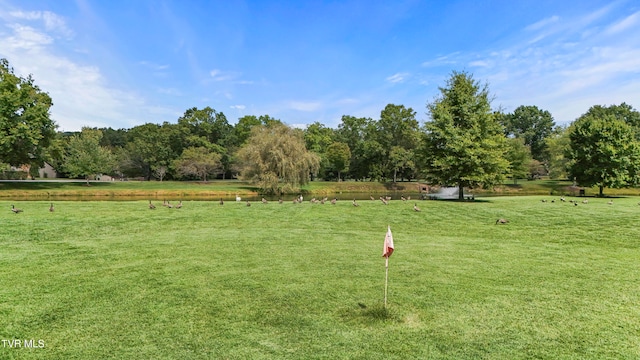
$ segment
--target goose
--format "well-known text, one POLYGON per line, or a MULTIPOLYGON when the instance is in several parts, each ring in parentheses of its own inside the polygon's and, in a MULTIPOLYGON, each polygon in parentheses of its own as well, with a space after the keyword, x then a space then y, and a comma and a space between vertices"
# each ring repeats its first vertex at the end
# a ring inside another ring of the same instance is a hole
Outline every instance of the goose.
POLYGON ((220 205, 224 205, 224 202, 222 198, 221 198, 219 203, 220 205))
POLYGON ((12 209, 11 209, 13 213, 17 213, 15 214, 20 213, 24 211, 21 209, 15 208, 13 204, 12 206, 12 209))
POLYGON ((506 224, 510 222, 507 219, 501 218, 497 220, 496 219, 496 224, 506 224))
POLYGON ((613 201, 611 200, 606 204, 611 205, 613 204, 613 201))
POLYGON ((407 199, 402 195, 401 194, 401 199, 402 201, 406 201, 407 199))
POLYGON ((51 202, 49 209, 50 212, 54 212, 55 209, 53 204, 51 202))
POLYGON ((263 204, 267 204, 268 202, 263 196, 261 201, 263 204))
MULTIPOLYGON (((150 199, 149 201, 149 209, 153 210, 157 208, 156 207, 154 204, 153 205, 150 199)), ((51 206, 50 211, 54 211, 51 209, 53 208, 53 204, 52 207, 51 206)))
POLYGON ((588 204, 588 200, 586 199, 581 202, 584 204, 588 204))
POLYGON ((173 205, 169 203, 171 202, 167 201, 165 206, 168 208, 173 208, 173 205))
POLYGON ((353 205, 353 206, 357 207, 360 205, 356 202, 355 198, 352 203, 353 205))
POLYGON ((374 201, 375 200, 373 196, 370 195, 370 200, 374 201))
POLYGON ((241 198, 237 193, 235 198, 237 202, 240 202, 241 200, 241 198))
POLYGON ((417 203, 414 203, 414 205, 413 210, 417 212, 420 212, 421 211, 419 207, 417 207, 417 203))
POLYGON ((283 203, 283 199, 281 198, 278 200, 279 204, 282 204, 283 203))
POLYGON ((334 205, 336 204, 337 200, 337 198, 335 198, 331 200, 331 204, 334 205))
POLYGON ((182 208, 183 204, 182 206, 182 202, 180 199, 179 204, 175 205, 175 208, 178 209, 182 208))
POLYGON ((246 206, 249 207, 251 206, 251 203, 248 201, 247 200, 246 206))

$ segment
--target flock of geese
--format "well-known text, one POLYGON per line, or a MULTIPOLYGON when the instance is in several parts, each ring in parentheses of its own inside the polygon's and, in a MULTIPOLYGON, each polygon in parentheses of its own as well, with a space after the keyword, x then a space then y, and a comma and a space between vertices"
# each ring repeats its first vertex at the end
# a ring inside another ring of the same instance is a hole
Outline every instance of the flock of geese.
MULTIPOLYGON (((317 200, 314 196, 309 202, 313 204, 324 204, 329 201, 333 206, 337 203, 338 199, 334 198, 330 200, 326 197, 317 200)), ((170 201, 164 200, 162 206, 168 208, 172 208, 179 209, 183 207, 181 199, 178 204, 172 205, 170 201)), ((379 199, 384 205, 388 205, 391 198, 390 196, 380 196, 379 199)), ((303 196, 301 195, 293 198, 293 204, 303 203, 303 196)), ((11 210, 15 215, 23 212, 21 208, 16 208, 12 203, 11 210)), ((501 218, 496 220, 496 224, 506 224, 510 222, 507 219, 501 218)), ((148 206, 150 210, 155 210, 156 207, 150 199, 148 206)), ((416 213, 422 211, 417 205, 417 203, 414 203, 413 209, 416 213)), ((405 202, 410 200, 411 196, 401 196, 401 200, 405 202)), ((354 198, 351 204, 355 207, 359 207, 360 205, 354 198)), ((568 202, 573 204, 574 206, 578 206, 578 200, 569 200, 568 202)), ((53 203, 51 203, 49 209, 50 212, 54 212, 55 208, 53 203)), ((566 198, 564 196, 560 197, 560 202, 567 202, 566 198)), ((263 197, 260 202, 267 205, 268 201, 263 197)), ((236 202, 242 202, 241 198, 236 194, 236 202)), ((581 203, 585 205, 589 203, 588 199, 584 199, 581 203)), ((249 207, 253 204, 249 201, 246 201, 246 206, 249 207)), ((613 200, 608 200, 607 205, 613 205, 613 200)), ((370 201, 377 201, 374 197, 370 195, 370 201)), ((224 206, 224 200, 220 199, 219 204, 224 206)), ((279 198, 278 203, 282 204, 283 200, 279 198)), ((544 203, 548 202, 546 199, 540 199, 544 203)), ((550 200, 550 202, 554 203, 555 199, 550 200)))

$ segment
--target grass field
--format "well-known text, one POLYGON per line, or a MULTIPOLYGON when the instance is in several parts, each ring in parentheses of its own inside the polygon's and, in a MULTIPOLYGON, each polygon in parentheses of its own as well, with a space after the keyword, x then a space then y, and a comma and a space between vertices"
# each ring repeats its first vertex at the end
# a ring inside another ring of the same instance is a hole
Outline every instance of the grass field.
POLYGON ((359 208, 344 200, 333 204, 253 203, 251 207, 233 202, 187 201, 182 209, 148 209, 146 201, 111 201, 57 202, 55 213, 48 212, 49 201, 14 202, 24 213, 12 214, 10 201, 0 201, 0 338, 0 359, 521 359, 640 359, 640 207, 636 198, 592 199, 578 206, 560 201, 541 203, 542 196, 495 197, 474 202, 418 201, 421 212, 412 211, 413 203, 394 201, 386 207, 378 201, 361 201, 359 208), (387 225, 392 227, 396 250, 390 260, 388 309, 383 309, 384 263, 381 253, 387 225), (44 348, 9 347, 8 340, 41 340, 44 348), (509 219, 508 225, 494 225, 497 218, 509 219))

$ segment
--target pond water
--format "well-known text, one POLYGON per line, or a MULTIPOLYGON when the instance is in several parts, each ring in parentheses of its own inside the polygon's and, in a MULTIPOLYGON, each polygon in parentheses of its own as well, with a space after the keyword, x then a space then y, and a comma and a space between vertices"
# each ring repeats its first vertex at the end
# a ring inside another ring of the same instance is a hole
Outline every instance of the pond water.
MULTIPOLYGON (((76 196, 54 195, 46 195, 44 196, 28 196, 6 197, 0 197, 0 201, 142 201, 146 200, 161 201, 165 200, 174 201, 218 201, 221 199, 225 201, 235 201, 235 195, 209 196, 139 196, 76 196)), ((337 198, 339 200, 370 200, 371 195, 376 201, 381 196, 390 196, 392 200, 400 200, 402 196, 415 200, 420 200, 420 193, 396 192, 391 191, 386 193, 340 193, 309 195, 303 195, 303 201, 309 201, 314 197, 319 200, 326 196, 329 199, 337 198)), ((290 195, 277 196, 259 195, 239 195, 242 201, 260 201, 263 197, 269 201, 277 201, 281 198, 285 201, 291 201, 299 195, 292 194, 290 195)))

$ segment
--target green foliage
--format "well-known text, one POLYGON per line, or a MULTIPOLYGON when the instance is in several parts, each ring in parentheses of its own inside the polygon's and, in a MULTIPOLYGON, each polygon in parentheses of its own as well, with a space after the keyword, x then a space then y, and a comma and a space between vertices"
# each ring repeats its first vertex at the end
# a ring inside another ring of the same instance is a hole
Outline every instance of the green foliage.
POLYGON ((552 132, 555 125, 554 120, 550 112, 545 110, 540 109, 536 106, 519 106, 512 114, 508 114, 503 118, 506 135, 524 139, 524 145, 529 146, 532 158, 542 162, 547 160, 546 145, 545 140, 552 132))
POLYGON ((212 152, 206 147, 191 147, 184 150, 182 154, 178 159, 174 160, 174 166, 179 176, 195 176, 207 182, 207 176, 221 172, 222 168, 221 160, 222 156, 218 153, 212 152))
POLYGON ((574 122, 570 129, 570 148, 569 157, 572 161, 569 171, 570 176, 583 186, 591 186, 595 185, 599 187, 601 197, 605 187, 618 188, 637 184, 640 176, 640 145, 636 139, 633 128, 625 122, 610 114, 601 114, 587 113, 574 122))
POLYGON ((504 157, 509 161, 508 177, 516 183, 518 179, 523 179, 529 177, 530 171, 530 165, 533 160, 529 148, 525 144, 523 138, 507 138, 508 149, 504 157))
POLYGON ((157 170, 162 167, 167 168, 176 157, 176 154, 171 145, 175 138, 179 138, 181 134, 175 126, 169 125, 162 126, 155 124, 149 123, 132 128, 128 133, 128 141, 125 147, 120 152, 120 160, 122 172, 126 174, 135 176, 142 175, 149 181, 157 170))
POLYGON ((350 163, 351 157, 351 153, 347 143, 335 142, 328 146, 325 154, 328 164, 328 170, 337 173, 337 178, 339 182, 341 179, 341 173, 348 171, 350 163))
POLYGON ((568 179, 569 158, 566 156, 569 152, 570 148, 570 142, 569 133, 566 128, 556 127, 551 135, 545 139, 548 156, 548 167, 549 177, 552 179, 568 179))
POLYGON ((302 132, 292 129, 282 123, 269 123, 271 124, 252 128, 252 134, 245 145, 238 151, 237 158, 240 164, 242 178, 252 181, 265 193, 270 193, 274 194, 286 192, 294 192, 299 190, 299 186, 308 182, 312 173, 316 173, 319 168, 319 157, 306 149, 302 132))
POLYGON ((465 72, 454 72, 447 82, 447 87, 440 88, 441 96, 427 106, 431 119, 425 125, 425 136, 423 154, 425 161, 426 175, 431 181, 444 185, 455 185, 460 188, 459 195, 462 200, 464 187, 488 186, 501 182, 508 168, 508 162, 504 156, 506 149, 506 140, 502 128, 491 109, 488 88, 481 85, 465 72))
POLYGON ((53 103, 48 94, 40 90, 31 76, 24 78, 16 76, 7 59, 0 59, 0 161, 16 166, 31 164, 38 166, 42 166, 45 160, 45 150, 50 144, 55 135, 56 124, 50 119, 49 110, 53 103))
POLYGON ((88 180, 93 176, 104 173, 108 174, 112 174, 116 165, 114 156, 108 148, 99 145, 102 135, 100 130, 87 128, 83 128, 80 133, 71 137, 66 147, 63 166, 64 171, 72 177, 83 177, 88 180))

